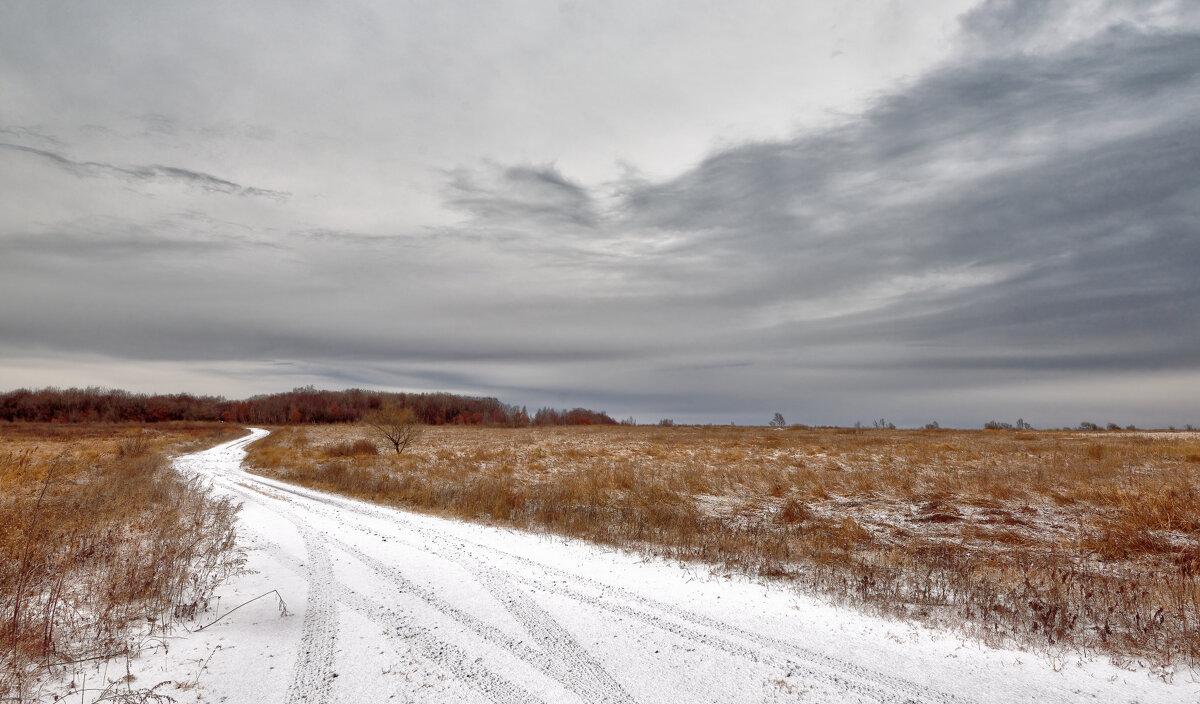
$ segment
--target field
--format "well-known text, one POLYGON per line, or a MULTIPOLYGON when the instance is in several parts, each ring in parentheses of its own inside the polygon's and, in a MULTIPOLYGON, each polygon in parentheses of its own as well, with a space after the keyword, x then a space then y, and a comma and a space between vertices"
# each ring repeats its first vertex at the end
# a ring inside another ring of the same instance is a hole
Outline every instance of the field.
POLYGON ((171 470, 166 454, 194 450, 244 433, 242 429, 218 424, 82 425, 0 423, 0 699, 30 699, 40 677, 70 664, 136 652, 136 638, 161 633, 172 621, 193 616, 217 582, 240 564, 234 545, 236 508, 230 501, 215 499, 202 485, 171 470))
POLYGON ((418 443, 398 456, 361 426, 282 427, 252 447, 247 462, 261 474, 387 504, 568 536, 794 583, 837 600, 888 615, 950 626, 986 642, 1016 644, 1047 652, 1086 651, 1160 667, 1200 664, 1200 436, 1194 433, 856 430, 704 427, 428 428, 418 443))

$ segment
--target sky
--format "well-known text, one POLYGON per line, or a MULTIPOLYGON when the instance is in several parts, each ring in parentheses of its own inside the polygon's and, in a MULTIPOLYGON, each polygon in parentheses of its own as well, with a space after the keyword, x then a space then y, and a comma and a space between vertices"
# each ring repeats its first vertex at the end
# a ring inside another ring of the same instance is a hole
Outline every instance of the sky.
POLYGON ((764 424, 778 411, 791 423, 977 426, 991 419, 1057 428, 1086 421, 1156 428, 1200 421, 1200 4, 1188 0, 708 2, 394 2, 31 3, 0 0, 0 389, 87 386, 244 397, 302 386, 462 392, 535 408, 581 406, 643 421, 764 424))

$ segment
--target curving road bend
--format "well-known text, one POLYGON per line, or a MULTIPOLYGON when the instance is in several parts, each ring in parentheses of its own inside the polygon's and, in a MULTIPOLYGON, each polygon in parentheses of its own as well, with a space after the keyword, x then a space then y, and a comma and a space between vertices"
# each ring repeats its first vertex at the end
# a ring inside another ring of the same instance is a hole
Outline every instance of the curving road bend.
POLYGON ((170 694, 180 700, 248 702, 351 702, 372 701, 469 702, 754 702, 791 701, 890 702, 1087 701, 1183 701, 1200 690, 1095 662, 1068 663, 1027 653, 982 648, 949 635, 831 607, 782 586, 714 575, 707 568, 677 565, 571 541, 404 512, 297 487, 243 472, 244 446, 268 433, 254 428, 247 437, 175 460, 180 470, 209 477, 216 490, 233 495, 243 504, 239 531, 253 571, 224 589, 217 612, 230 614, 147 662, 160 673, 194 672, 196 685, 170 694), (258 594, 277 589, 289 613, 281 618, 274 595, 230 610, 258 594))

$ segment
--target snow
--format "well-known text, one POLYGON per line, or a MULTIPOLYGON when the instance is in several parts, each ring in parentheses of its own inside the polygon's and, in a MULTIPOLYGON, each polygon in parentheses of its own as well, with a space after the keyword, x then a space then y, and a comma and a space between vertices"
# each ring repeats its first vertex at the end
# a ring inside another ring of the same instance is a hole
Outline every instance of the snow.
POLYGON ((578 542, 393 510, 284 484, 241 471, 245 445, 267 433, 256 429, 246 438, 175 460, 181 470, 210 476, 214 487, 243 501, 239 534, 252 571, 221 587, 218 609, 200 618, 197 627, 227 613, 204 630, 182 631, 128 663, 132 687, 153 687, 180 702, 359 702, 363 701, 468 702, 771 702, 794 701, 899 702, 1200 702, 1200 677, 1190 670, 1165 679, 1143 668, 1122 669, 1107 662, 984 647, 949 633, 881 619, 823 603, 781 584, 763 583, 578 542), (272 590, 283 597, 285 616, 274 593, 230 612, 231 608, 272 590))

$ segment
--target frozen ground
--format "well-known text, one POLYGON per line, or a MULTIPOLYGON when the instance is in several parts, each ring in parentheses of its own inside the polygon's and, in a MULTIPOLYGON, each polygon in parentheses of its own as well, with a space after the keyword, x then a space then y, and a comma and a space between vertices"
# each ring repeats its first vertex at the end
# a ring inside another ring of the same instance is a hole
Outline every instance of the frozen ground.
POLYGON ((397 511, 302 489, 242 472, 243 446, 266 433, 256 429, 249 437, 176 460, 182 470, 211 476, 216 487, 244 501, 240 531, 253 571, 222 588, 219 615, 259 594, 278 590, 290 614, 282 617, 274 595, 249 603, 208 628, 169 639, 167 648, 150 649, 130 664, 131 687, 150 687, 179 701, 286 702, 418 701, 423 702, 1057 702, 1200 702, 1197 672, 1178 673, 1170 683, 1141 668, 1121 669, 1101 660, 1055 659, 1032 653, 984 648, 953 636, 828 606, 783 586, 711 576, 708 572, 569 541, 397 511))

